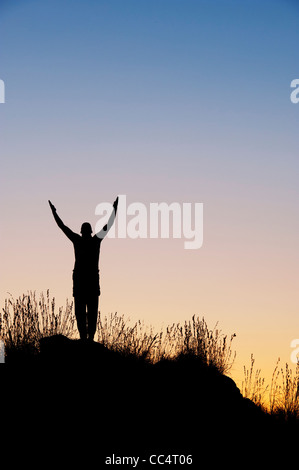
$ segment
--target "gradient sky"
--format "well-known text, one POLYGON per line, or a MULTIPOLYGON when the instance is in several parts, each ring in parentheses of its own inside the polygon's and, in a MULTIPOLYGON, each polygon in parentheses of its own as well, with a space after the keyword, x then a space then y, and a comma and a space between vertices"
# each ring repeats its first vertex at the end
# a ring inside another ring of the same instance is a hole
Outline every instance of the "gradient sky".
POLYGON ((193 314, 204 316, 211 329, 217 322, 225 334, 236 333, 237 360, 231 375, 240 381, 243 364, 249 365, 251 352, 266 377, 272 372, 278 356, 290 363, 290 341, 299 336, 298 280, 299 270, 298 240, 299 106, 290 102, 290 81, 299 77, 298 28, 299 7, 295 1, 229 0, 80 0, 0 1, 0 77, 6 85, 6 103, 0 105, 1 141, 1 303, 10 293, 16 297, 29 290, 50 291, 60 306, 72 295, 73 248, 54 223, 46 200, 51 199, 63 221, 76 232, 86 220, 96 225, 95 207, 102 201, 113 201, 118 194, 126 194, 129 202, 204 202, 204 245, 199 251, 184 250, 182 240, 104 240, 101 256, 101 311, 103 315, 116 311, 134 320, 139 318, 156 326, 189 319, 193 314))

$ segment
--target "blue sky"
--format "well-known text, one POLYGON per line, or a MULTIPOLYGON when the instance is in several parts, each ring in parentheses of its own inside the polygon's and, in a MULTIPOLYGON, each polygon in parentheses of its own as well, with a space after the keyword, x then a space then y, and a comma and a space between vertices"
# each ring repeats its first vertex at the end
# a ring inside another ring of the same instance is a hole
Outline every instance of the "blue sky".
MULTIPOLYGON (((216 133, 219 140, 230 140, 237 135, 245 144, 255 131, 255 138, 269 134, 273 140, 273 129, 287 136, 295 131, 297 110, 289 104, 289 83, 296 75, 297 58, 296 43, 298 38, 296 9, 291 2, 231 1, 111 1, 94 2, 71 1, 57 2, 16 2, 16 6, 3 8, 1 68, 7 91, 6 119, 10 119, 7 133, 13 141, 14 129, 18 128, 18 134, 32 149, 32 162, 38 165, 36 148, 44 136, 49 150, 69 150, 68 143, 71 136, 73 144, 70 151, 81 154, 85 149, 97 152, 100 146, 134 146, 157 142, 167 145, 198 145, 199 141, 209 141, 216 133)), ((129 163, 138 164, 133 156, 129 163)), ((121 165, 123 160, 120 156, 116 162, 121 165)), ((164 160, 168 168, 169 157, 164 160)))

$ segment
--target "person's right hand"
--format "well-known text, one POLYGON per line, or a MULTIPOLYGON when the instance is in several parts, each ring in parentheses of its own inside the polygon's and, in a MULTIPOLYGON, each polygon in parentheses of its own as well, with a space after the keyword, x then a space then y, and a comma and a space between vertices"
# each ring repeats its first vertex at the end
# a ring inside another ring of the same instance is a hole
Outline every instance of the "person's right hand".
POLYGON ((50 200, 48 200, 50 207, 52 211, 56 211, 56 209, 54 205, 52 204, 50 200))

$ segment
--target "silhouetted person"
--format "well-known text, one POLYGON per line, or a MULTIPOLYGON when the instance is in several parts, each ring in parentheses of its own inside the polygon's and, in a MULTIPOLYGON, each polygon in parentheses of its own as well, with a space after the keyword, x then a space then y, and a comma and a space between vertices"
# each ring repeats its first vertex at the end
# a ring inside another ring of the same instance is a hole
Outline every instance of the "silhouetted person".
POLYGON ((74 246, 75 258, 75 263, 73 273, 73 293, 75 304, 75 312, 79 333, 82 340, 88 339, 92 342, 96 331, 98 308, 98 302, 100 293, 99 274, 99 259, 101 242, 107 234, 113 223, 116 215, 118 203, 118 196, 113 205, 113 210, 108 222, 99 233, 92 236, 92 229, 90 224, 86 222, 81 225, 81 236, 71 230, 65 225, 57 214, 56 209, 53 204, 49 201, 50 206, 55 220, 58 226, 72 242, 74 246), (85 324, 87 319, 88 328, 85 324))

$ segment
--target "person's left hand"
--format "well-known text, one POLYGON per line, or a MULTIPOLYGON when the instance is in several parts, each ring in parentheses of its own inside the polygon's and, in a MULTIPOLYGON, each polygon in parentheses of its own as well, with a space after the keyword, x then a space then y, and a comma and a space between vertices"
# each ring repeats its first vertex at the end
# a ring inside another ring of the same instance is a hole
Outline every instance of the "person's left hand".
POLYGON ((114 209, 117 209, 118 203, 118 199, 120 198, 117 197, 113 204, 114 209))

